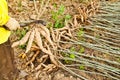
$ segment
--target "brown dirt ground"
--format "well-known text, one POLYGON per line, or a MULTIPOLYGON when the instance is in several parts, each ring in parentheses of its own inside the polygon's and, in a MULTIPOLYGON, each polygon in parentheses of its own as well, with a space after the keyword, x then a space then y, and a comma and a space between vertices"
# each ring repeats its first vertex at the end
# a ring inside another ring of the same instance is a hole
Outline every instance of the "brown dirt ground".
MULTIPOLYGON (((29 68, 31 67, 26 68, 25 69, 23 65, 27 62, 26 61, 25 59, 22 59, 18 57, 20 53, 22 53, 24 50, 23 49, 15 48, 15 60, 17 68, 20 70, 19 75, 17 80, 62 80, 60 79, 65 80, 82 80, 80 79, 72 76, 72 75, 65 71, 61 69, 57 69, 52 71, 53 72, 48 72, 48 73, 44 71, 37 71, 35 72, 30 69, 29 68)), ((33 0, 8 0, 9 6, 9 13, 10 11, 9 15, 12 17, 16 18, 19 22, 24 21, 28 21, 35 18, 36 16, 35 7, 34 9, 34 4, 33 0)), ((48 22, 50 21, 51 23, 51 18, 50 20, 51 15, 50 10, 54 10, 53 4, 56 3, 58 7, 59 6, 61 5, 59 4, 62 4, 66 6, 67 7, 65 11, 65 13, 70 13, 68 14, 73 15, 77 13, 75 9, 71 6, 74 4, 78 5, 80 4, 76 2, 79 0, 51 0, 50 4, 51 5, 47 6, 47 12, 45 12, 43 16, 40 19, 44 20, 48 22)), ((89 76, 83 73, 81 73, 82 75, 87 77, 89 80, 104 80, 104 78, 98 77, 97 78, 97 79, 94 78, 98 75, 94 76, 89 76)), ((11 40, 12 42, 18 39, 18 38, 14 32, 12 36, 11 35, 11 40)), ((40 5, 37 0, 37 6, 41 6, 40 5)))

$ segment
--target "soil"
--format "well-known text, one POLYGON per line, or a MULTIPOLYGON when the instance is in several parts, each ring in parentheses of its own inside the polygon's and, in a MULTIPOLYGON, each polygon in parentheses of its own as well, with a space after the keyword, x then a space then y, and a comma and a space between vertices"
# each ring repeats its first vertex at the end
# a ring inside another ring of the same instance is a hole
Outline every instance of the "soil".
MULTIPOLYGON (((56 68, 49 59, 46 60, 45 65, 37 62, 38 61, 36 60, 41 58, 41 56, 45 55, 42 51, 39 56, 37 56, 33 62, 30 62, 26 67, 25 64, 31 60, 31 56, 38 52, 36 51, 32 51, 27 54, 30 57, 25 58, 21 58, 20 55, 21 54, 25 52, 24 45, 21 49, 20 45, 19 47, 14 48, 15 58, 15 62, 16 66, 19 71, 19 76, 18 74, 17 80, 62 80, 83 80, 75 76, 60 68, 56 68), (36 67, 41 66, 39 65, 45 66, 37 70, 36 69, 35 71, 36 67)), ((66 8, 64 14, 70 14, 72 17, 73 20, 74 16, 74 15, 78 16, 79 13, 77 9, 78 9, 77 7, 79 6, 83 7, 84 9, 83 5, 88 5, 87 4, 89 3, 83 1, 83 2, 80 3, 84 4, 81 6, 81 4, 79 4, 79 0, 52 0, 50 2, 48 6, 47 4, 47 9, 43 15, 41 16, 36 16, 38 15, 36 9, 37 8, 39 11, 41 4, 40 5, 39 0, 36 0, 36 4, 35 6, 34 4, 34 0, 8 0, 9 10, 9 14, 12 18, 13 17, 20 22, 30 21, 31 20, 36 20, 36 18, 40 19, 47 23, 55 22, 51 19, 52 13, 51 15, 51 11, 57 11, 62 3, 66 8), (36 5, 36 8, 35 7, 36 5)), ((109 78, 98 76, 96 73, 94 76, 92 75, 80 72, 79 74, 86 77, 89 80, 112 80, 109 78)), ((91 17, 92 14, 88 15, 90 16, 84 17, 83 15, 83 18, 79 17, 76 18, 76 19, 79 23, 74 22, 74 23, 79 24, 85 25, 89 25, 92 23, 88 21, 88 18, 91 17)), ((11 36, 11 42, 13 42, 19 39, 20 38, 18 34, 22 34, 21 33, 17 33, 17 31, 15 32, 13 32, 11 36)), ((89 49, 85 49, 86 55, 92 55, 96 56, 98 53, 99 52, 89 49), (94 54, 95 53, 97 54, 94 54)), ((65 48, 69 48, 73 46, 70 44, 68 45, 62 45, 64 49, 65 48)), ((21 32, 24 28, 24 30, 29 28, 29 24, 28 26, 20 29, 21 32)), ((77 50, 82 46, 74 46, 76 47, 76 51, 77 50)), ((97 14, 96 13, 93 12, 93 15, 97 14)), ((83 10, 83 14, 85 14, 84 12, 83 10)), ((95 6, 97 6, 96 3, 95 6)), ((41 15, 41 13, 38 14, 41 15)), ((89 42, 91 42, 90 39, 89 42)), ((73 34, 75 33, 74 31, 73 34)), ((86 1, 88 0, 84 0, 86 1)), ((81 1, 83 0, 80 0, 81 1)), ((23 35, 22 36, 23 38, 23 35)))

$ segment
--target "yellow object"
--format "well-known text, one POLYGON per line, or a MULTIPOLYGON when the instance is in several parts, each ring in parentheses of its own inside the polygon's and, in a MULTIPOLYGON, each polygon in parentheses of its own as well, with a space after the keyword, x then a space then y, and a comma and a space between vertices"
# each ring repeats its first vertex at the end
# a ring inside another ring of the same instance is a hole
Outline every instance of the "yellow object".
POLYGON ((25 59, 26 58, 26 54, 24 53, 20 53, 18 57, 23 58, 21 59, 25 59))
POLYGON ((8 8, 6 0, 0 0, 0 44, 1 44, 7 41, 10 35, 10 31, 5 29, 5 28, 2 27, 3 25, 7 23, 7 22, 10 18, 8 14, 8 8))
POLYGON ((10 31, 5 29, 6 28, 0 27, 0 44, 1 44, 7 41, 9 36, 10 36, 11 31, 10 33, 10 31))

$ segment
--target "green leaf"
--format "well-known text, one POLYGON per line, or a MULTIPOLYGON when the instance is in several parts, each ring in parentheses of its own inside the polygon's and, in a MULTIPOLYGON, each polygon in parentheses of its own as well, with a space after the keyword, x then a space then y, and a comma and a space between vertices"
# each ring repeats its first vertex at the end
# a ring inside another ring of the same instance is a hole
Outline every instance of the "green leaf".
POLYGON ((80 53, 84 53, 85 51, 84 47, 81 47, 79 51, 80 53))
POLYGON ((20 40, 23 36, 25 36, 25 35, 27 31, 26 29, 19 30, 19 28, 16 32, 16 33, 19 37, 20 40))
POLYGON ((58 11, 59 16, 60 15, 63 14, 63 13, 65 9, 64 5, 61 5, 58 11))
POLYGON ((82 28, 81 30, 78 30, 80 31, 76 34, 80 37, 83 36, 84 32, 82 28))
POLYGON ((57 12, 52 11, 51 14, 52 12, 52 19, 54 20, 58 20, 58 16, 57 12))
POLYGON ((69 56, 70 58, 75 59, 75 54, 70 54, 69 56))
POLYGON ((65 17, 65 20, 69 20, 71 17, 68 13, 65 17))
POLYGON ((26 44, 22 45, 20 45, 19 48, 21 49, 25 49, 26 48, 26 44))
POLYGON ((55 23, 54 28, 60 28, 64 27, 64 24, 62 20, 57 20, 55 23))
POLYGON ((57 5, 56 2, 55 4, 54 2, 53 5, 56 9, 57 5))
POLYGON ((75 47, 71 47, 70 50, 71 51, 75 51, 75 47))
POLYGON ((84 65, 80 65, 79 68, 80 70, 84 70, 85 68, 85 66, 84 65))
POLYGON ((24 36, 26 34, 26 30, 22 30, 21 34, 24 36))

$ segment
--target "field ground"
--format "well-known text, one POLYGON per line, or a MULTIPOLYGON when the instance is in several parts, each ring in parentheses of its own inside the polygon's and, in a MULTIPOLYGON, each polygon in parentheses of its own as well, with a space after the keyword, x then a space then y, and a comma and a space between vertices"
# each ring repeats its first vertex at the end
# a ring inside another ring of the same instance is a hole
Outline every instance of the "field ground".
POLYGON ((12 33, 11 38, 12 43, 20 40, 27 34, 29 34, 28 41, 25 43, 14 48, 15 54, 15 62, 18 70, 20 71, 17 80, 73 80, 119 80, 120 78, 120 8, 120 1, 114 0, 100 0, 102 1, 96 0, 8 0, 9 6, 9 15, 15 18, 19 21, 21 25, 28 24, 17 31, 12 33), (32 23, 31 20, 39 20, 41 21, 32 23), (28 33, 30 30, 30 34, 28 33))

